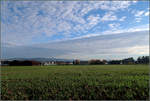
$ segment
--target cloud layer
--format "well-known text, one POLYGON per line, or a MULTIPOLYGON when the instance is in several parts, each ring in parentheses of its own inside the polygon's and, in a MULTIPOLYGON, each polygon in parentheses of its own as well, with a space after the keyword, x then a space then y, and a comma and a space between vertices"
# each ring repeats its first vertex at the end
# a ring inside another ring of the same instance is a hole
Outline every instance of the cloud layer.
POLYGON ((149 41, 148 36, 149 38, 149 32, 147 31, 137 31, 139 32, 124 33, 108 35, 105 35, 93 37, 79 39, 64 41, 48 43, 44 44, 40 44, 28 46, 17 46, 9 47, 12 45, 4 46, 3 47, 3 52, 2 50, 3 57, 52 57, 63 58, 72 59, 76 58, 81 59, 103 58, 108 59, 117 59, 130 56, 149 55, 149 41))

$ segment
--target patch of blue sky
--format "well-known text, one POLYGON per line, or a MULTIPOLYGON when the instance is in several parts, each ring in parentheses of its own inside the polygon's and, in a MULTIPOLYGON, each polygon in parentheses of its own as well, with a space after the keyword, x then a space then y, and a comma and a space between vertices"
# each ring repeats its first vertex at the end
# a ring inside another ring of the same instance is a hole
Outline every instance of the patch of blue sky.
POLYGON ((44 43, 56 41, 61 40, 62 40, 66 37, 62 34, 64 33, 59 32, 61 33, 58 33, 56 36, 56 34, 51 36, 47 36, 46 33, 41 33, 41 35, 40 36, 36 36, 32 38, 32 42, 33 44, 40 43, 44 43))
POLYGON ((130 8, 138 10, 146 10, 147 9, 148 11, 149 5, 149 0, 144 0, 146 1, 142 0, 144 1, 138 1, 135 5, 131 6, 130 7, 130 8))
POLYGON ((39 10, 37 14, 37 16, 41 16, 44 17, 45 16, 46 18, 47 14, 47 13, 42 10, 39 10))

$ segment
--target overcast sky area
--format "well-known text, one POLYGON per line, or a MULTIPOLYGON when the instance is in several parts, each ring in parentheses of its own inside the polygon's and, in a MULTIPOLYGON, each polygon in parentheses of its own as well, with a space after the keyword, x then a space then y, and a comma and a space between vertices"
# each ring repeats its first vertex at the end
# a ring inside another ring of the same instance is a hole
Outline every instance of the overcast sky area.
POLYGON ((1 5, 1 32, 2 54, 2 58, 17 58, 15 57, 24 58, 46 57, 45 58, 51 57, 67 59, 85 59, 83 60, 92 59, 121 59, 129 57, 137 58, 138 56, 149 55, 149 1, 3 1, 1 5))

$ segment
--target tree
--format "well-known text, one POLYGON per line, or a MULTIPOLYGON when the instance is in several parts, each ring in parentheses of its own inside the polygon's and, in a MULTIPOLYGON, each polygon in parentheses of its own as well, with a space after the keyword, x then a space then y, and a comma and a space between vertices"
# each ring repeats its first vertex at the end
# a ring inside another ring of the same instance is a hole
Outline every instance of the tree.
POLYGON ((135 59, 134 61, 133 57, 129 57, 131 58, 123 59, 122 62, 124 64, 135 64, 135 59))
POLYGON ((140 64, 148 64, 149 62, 149 56, 141 56, 143 57, 138 57, 137 59, 137 63, 140 64))
POLYGON ((112 60, 108 62, 110 63, 108 64, 121 64, 121 60, 112 60))
POLYGON ((95 65, 98 64, 96 65, 101 64, 105 64, 104 61, 98 60, 90 60, 89 64, 90 63, 91 65, 95 65))

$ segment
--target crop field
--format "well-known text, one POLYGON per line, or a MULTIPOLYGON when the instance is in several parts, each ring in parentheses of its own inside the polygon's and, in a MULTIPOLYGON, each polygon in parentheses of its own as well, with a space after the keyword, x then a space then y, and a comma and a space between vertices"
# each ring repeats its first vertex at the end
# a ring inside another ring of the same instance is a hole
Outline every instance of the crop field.
POLYGON ((52 99, 59 100, 113 100, 124 100, 122 99, 131 100, 148 100, 149 98, 149 66, 147 65, 81 65, 68 65, 66 66, 13 66, 1 67, 1 99, 4 100, 54 100, 52 99))

